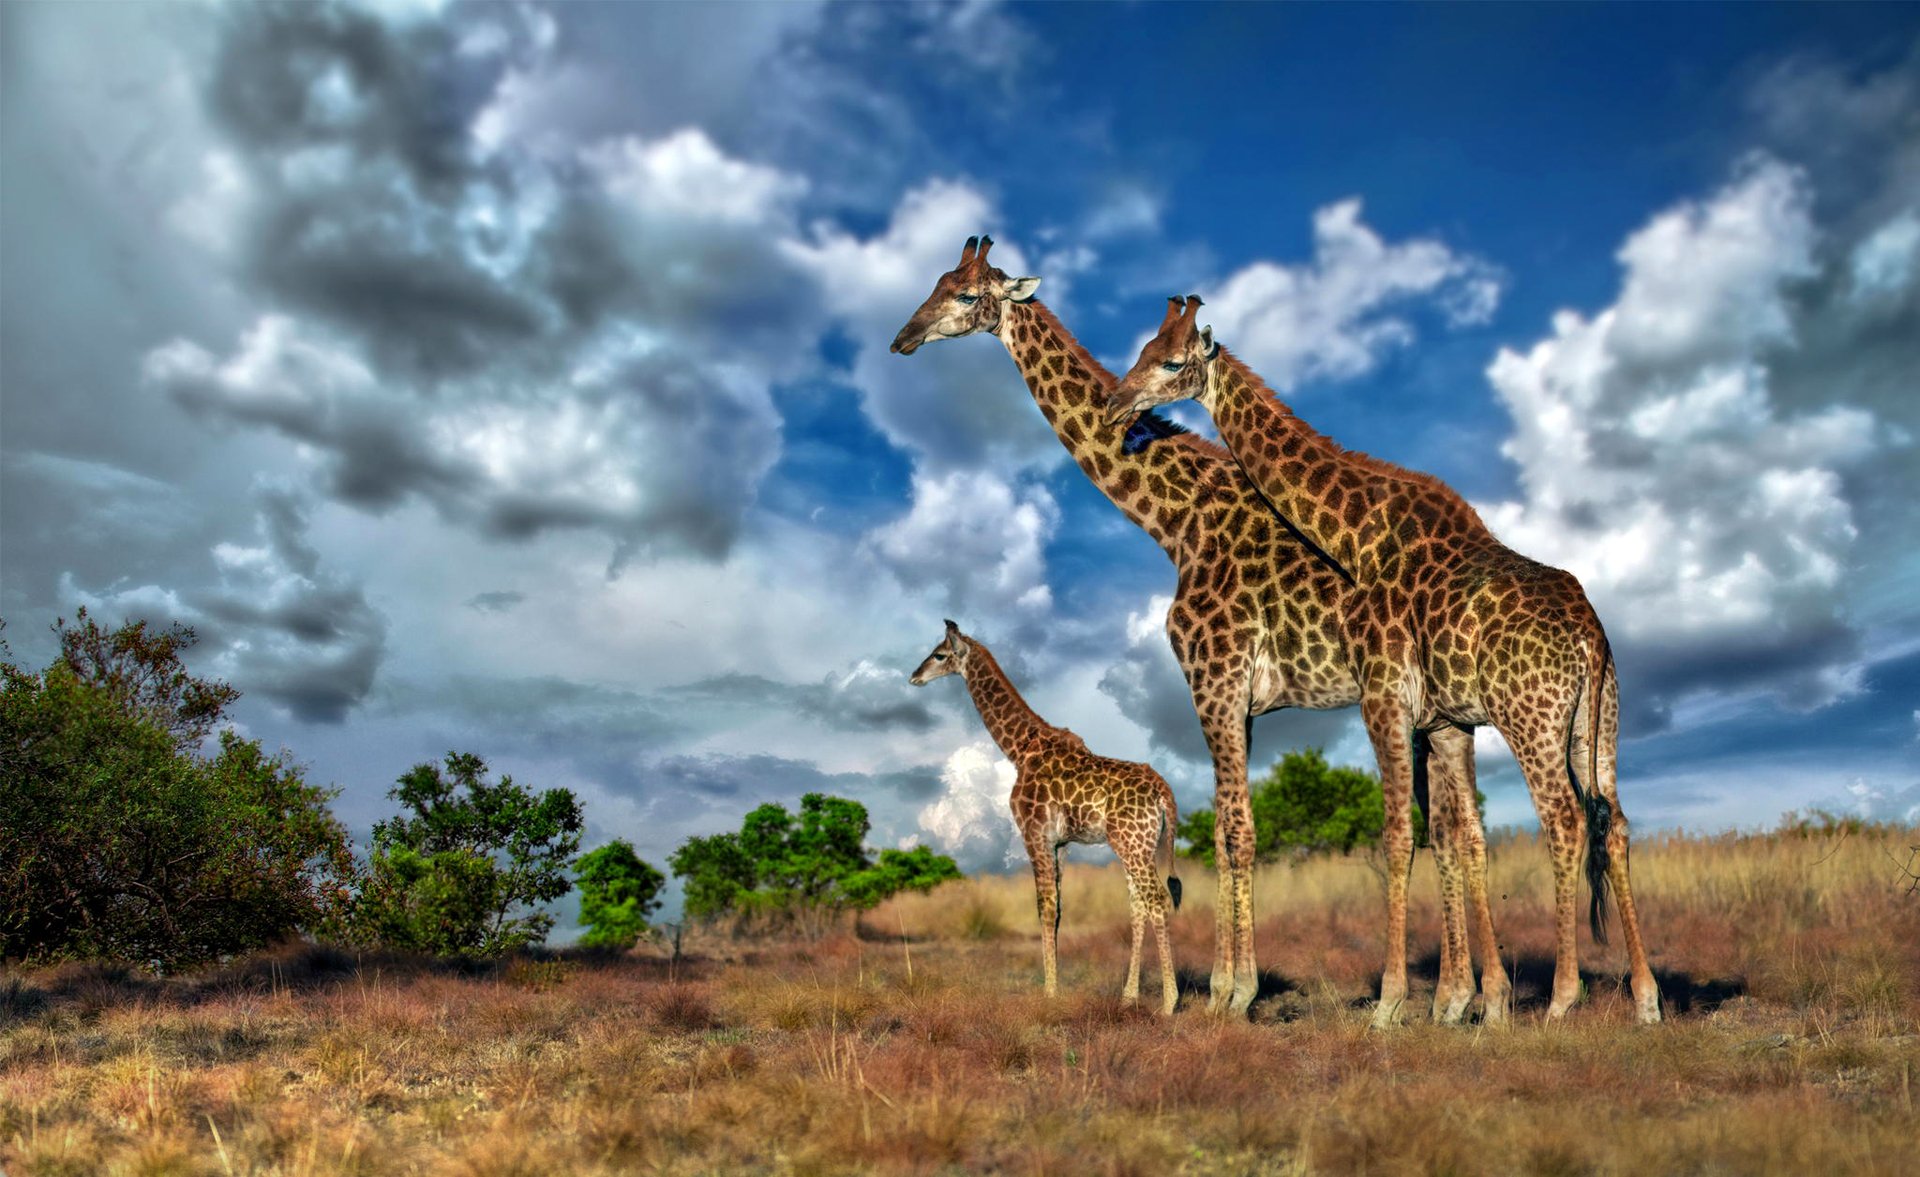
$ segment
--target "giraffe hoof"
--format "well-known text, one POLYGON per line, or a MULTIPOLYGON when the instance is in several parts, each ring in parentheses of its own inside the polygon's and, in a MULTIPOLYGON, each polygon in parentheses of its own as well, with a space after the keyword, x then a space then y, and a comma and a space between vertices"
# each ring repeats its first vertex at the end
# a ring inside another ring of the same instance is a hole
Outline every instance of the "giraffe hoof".
POLYGON ((1659 1024, 1663 1019, 1660 998, 1656 993, 1651 1000, 1639 1003, 1637 1014, 1640 1024, 1647 1025, 1659 1024))
POLYGON ((1511 1013, 1511 1001, 1509 993, 1504 992, 1496 994, 1485 995, 1482 1019, 1482 1024, 1490 1026, 1503 1026, 1509 1024, 1511 1013))
POLYGON ((1470 998, 1450 997, 1444 1004, 1436 1000, 1432 1018, 1435 1023, 1447 1025, 1457 1025, 1463 1021, 1470 1003, 1470 998))
POLYGON ((1376 1005, 1371 1024, 1373 1029, 1380 1030, 1392 1028, 1398 1024, 1404 1003, 1403 999, 1395 999, 1390 1002, 1383 1000, 1376 1005))

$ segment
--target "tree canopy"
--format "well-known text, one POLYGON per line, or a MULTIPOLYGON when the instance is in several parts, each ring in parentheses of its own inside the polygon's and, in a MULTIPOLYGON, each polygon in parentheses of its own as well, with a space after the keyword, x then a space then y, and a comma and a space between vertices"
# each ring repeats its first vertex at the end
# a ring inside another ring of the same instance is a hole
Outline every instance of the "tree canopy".
POLYGON ((375 824, 368 875, 355 906, 352 934, 359 940, 422 952, 489 955, 542 942, 554 922, 551 913, 527 908, 561 898, 572 886, 567 869, 579 845, 583 815, 573 793, 557 787, 536 795, 505 776, 491 783, 485 761, 471 753, 449 752, 443 766, 423 762, 402 775, 387 796, 402 803, 404 814, 375 824))
POLYGON ((659 905, 658 895, 666 879, 656 868, 639 858, 629 841, 615 840, 580 857, 575 865, 575 876, 580 895, 580 923, 587 929, 579 941, 583 946, 619 949, 631 948, 649 929, 648 918, 659 905))
POLYGON ((180 655, 194 644, 193 630, 178 627, 159 633, 138 621, 107 631, 82 612, 74 626, 58 623, 61 653, 38 675, 15 666, 0 645, 0 886, 0 958, 42 960, 105 957, 172 970, 252 949, 302 931, 320 930, 336 918, 354 875, 350 842, 328 807, 334 791, 310 785, 292 760, 225 730, 212 753, 202 748, 238 692, 187 672, 180 655))
POLYGON ((865 806, 855 801, 811 792, 803 797, 798 815, 773 802, 747 813, 739 832, 691 837, 669 857, 670 870, 684 882, 686 916, 700 922, 730 917, 766 923, 798 922, 809 927, 848 910, 866 910, 901 890, 928 890, 944 880, 962 877, 954 860, 919 846, 910 850, 886 849, 871 857, 863 844, 871 826, 865 806))
MULTIPOLYGON (((1250 801, 1256 836, 1256 860, 1269 861, 1291 852, 1341 852, 1378 845, 1384 831, 1384 804, 1378 775, 1357 768, 1330 765, 1319 747, 1287 752, 1264 777, 1252 784, 1250 801)), ((1177 828, 1178 837, 1189 844, 1185 853, 1211 867, 1214 863, 1214 810, 1197 808, 1184 815, 1177 828)), ((1416 845, 1425 840, 1425 815, 1417 805, 1412 813, 1416 845)), ((1484 810, 1485 796, 1476 792, 1476 803, 1484 810)))

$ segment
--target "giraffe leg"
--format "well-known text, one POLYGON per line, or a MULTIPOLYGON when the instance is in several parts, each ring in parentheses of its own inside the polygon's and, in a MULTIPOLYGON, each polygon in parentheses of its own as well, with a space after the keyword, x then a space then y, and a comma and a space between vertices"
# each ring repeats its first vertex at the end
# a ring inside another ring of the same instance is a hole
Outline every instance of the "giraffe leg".
POLYGON ((1041 926, 1045 994, 1050 997, 1057 995, 1057 973, 1056 940, 1060 915, 1059 900, 1059 870, 1056 847, 1037 837, 1028 837, 1027 846, 1035 876, 1038 914, 1041 926))
POLYGON ((1210 1014, 1244 1013, 1256 993, 1257 976, 1252 955, 1251 871, 1255 842, 1249 805, 1246 763, 1249 726, 1245 693, 1211 693, 1197 682, 1192 687, 1215 768, 1216 949, 1207 1009, 1210 1014))
POLYGON ((1150 907, 1161 972, 1162 1013, 1168 1015, 1175 1013, 1178 1000, 1178 980, 1172 950, 1168 924, 1169 904, 1164 886, 1160 885, 1157 872, 1153 872, 1154 890, 1150 893, 1153 897, 1150 907))
POLYGON ((1388 903, 1387 960, 1382 974, 1381 995, 1373 1020, 1376 1029, 1396 1024, 1407 994, 1406 944, 1406 902, 1412 854, 1411 812, 1413 775, 1411 715, 1398 689, 1370 689, 1362 704, 1363 717, 1379 764, 1385 807, 1385 825, 1382 841, 1386 858, 1388 903))
POLYGON ((1125 864, 1128 885, 1131 940, 1131 953, 1126 983, 1123 992, 1123 1001, 1130 1005, 1136 1003, 1139 997, 1141 964, 1143 952, 1147 893, 1151 885, 1150 877, 1144 879, 1136 861, 1128 860, 1125 864))
POLYGON ((1524 726, 1497 723, 1519 763, 1547 839, 1554 874, 1556 927, 1556 966, 1548 1019, 1561 1018, 1578 999, 1580 987, 1576 932, 1576 908, 1580 878, 1586 855, 1587 822, 1567 769, 1571 706, 1559 713, 1536 719, 1524 726))
MULTIPOLYGON (((1473 733, 1469 730, 1446 728, 1431 733, 1434 772, 1441 785, 1452 793, 1449 830, 1465 891, 1463 917, 1480 962, 1484 1023, 1505 1024, 1511 1010, 1511 985, 1493 926, 1488 895, 1486 837, 1478 803, 1473 733)), ((1472 983, 1471 962, 1465 962, 1462 972, 1469 989, 1472 983)))
POLYGON ((1601 697, 1602 708, 1596 762, 1598 780, 1591 780, 1585 745, 1588 728, 1585 714, 1577 715, 1574 724, 1574 751, 1570 758, 1585 794, 1591 796, 1597 791, 1600 802, 1608 808, 1610 818, 1606 834, 1607 872, 1618 911, 1629 962, 1631 988, 1639 1021, 1646 1025, 1661 1021, 1660 994, 1647 962, 1629 879, 1628 861, 1629 843, 1627 820, 1618 800, 1616 775, 1618 720, 1617 686, 1614 676, 1608 673, 1601 697))
POLYGON ((1473 993, 1472 964, 1467 942, 1465 896, 1459 851, 1460 819, 1457 809, 1459 800, 1445 766, 1433 761, 1431 737, 1425 733, 1416 733, 1414 753, 1415 796, 1424 797, 1428 839, 1433 849, 1439 882, 1442 919, 1440 962, 1430 1016, 1436 1023, 1455 1024, 1463 1018, 1473 993))

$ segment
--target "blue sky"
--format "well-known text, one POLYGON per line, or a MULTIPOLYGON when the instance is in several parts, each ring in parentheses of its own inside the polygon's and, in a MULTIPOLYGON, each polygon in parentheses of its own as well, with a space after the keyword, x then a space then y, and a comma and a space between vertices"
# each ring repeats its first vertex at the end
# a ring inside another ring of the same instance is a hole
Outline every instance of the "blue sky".
MULTIPOLYGON (((913 691, 904 679, 952 615, 997 650, 1042 712, 1110 754, 1153 760, 1190 806, 1207 800, 1211 777, 1160 625, 1172 568, 1067 462, 997 343, 969 338, 898 358, 885 345, 971 233, 986 231, 1097 356, 1123 367, 1171 293, 1201 292, 1215 328, 1309 420, 1344 443, 1448 478, 1513 546, 1580 574, 1615 640, 1625 698, 1622 799, 1639 828, 1756 826, 1810 804, 1911 819, 1920 803, 1920 591, 1913 384, 1920 358, 1920 11, 1910 6, 603 5, 149 6, 0 6, 6 201, 0 207, 0 607, 17 658, 44 661, 50 620, 75 609, 195 624, 200 668, 240 686, 243 729, 296 752, 363 832, 406 766, 456 747, 586 799, 593 839, 624 835, 657 862, 685 836, 731 826, 754 804, 824 787, 868 802, 881 844, 924 839, 976 866, 1007 863, 1006 767, 950 683, 913 691)), ((1255 758, 1309 741, 1366 764, 1358 723, 1346 712, 1262 719, 1255 758)), ((1492 822, 1532 824, 1524 791, 1496 738, 1481 740, 1492 822)))

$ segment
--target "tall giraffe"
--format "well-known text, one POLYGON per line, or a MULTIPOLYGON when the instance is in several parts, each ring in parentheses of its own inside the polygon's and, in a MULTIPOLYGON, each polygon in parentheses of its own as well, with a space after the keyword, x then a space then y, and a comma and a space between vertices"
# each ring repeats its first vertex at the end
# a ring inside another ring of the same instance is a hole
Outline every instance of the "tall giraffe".
POLYGON ((1628 877, 1628 826, 1616 790, 1617 684, 1605 632, 1576 577, 1516 554, 1498 541, 1466 502, 1441 481, 1338 446, 1296 417, 1246 365, 1196 325, 1199 299, 1191 296, 1183 313, 1169 315, 1109 398, 1112 425, 1170 401, 1195 398, 1210 412, 1232 454, 1278 512, 1352 578, 1358 606, 1348 612, 1348 641, 1363 688, 1362 710, 1385 788, 1389 857, 1389 951, 1376 1022, 1391 1022, 1405 996, 1405 900, 1411 853, 1410 798, 1416 733, 1494 724, 1518 759, 1553 854, 1558 948, 1550 1017, 1562 1016, 1579 995, 1574 907, 1583 853, 1592 895, 1590 918, 1596 939, 1605 943, 1606 895, 1610 884, 1621 914, 1637 1012, 1642 1022, 1659 1021, 1659 992, 1646 962, 1628 877))
POLYGON ((1130 1004, 1138 999, 1144 924, 1152 923, 1161 967, 1163 1013, 1172 1014, 1177 1003, 1177 986, 1167 925, 1168 901, 1177 909, 1181 898, 1180 881, 1171 874, 1177 809, 1170 785, 1149 765, 1094 755, 1075 732, 1048 724, 1028 706, 984 644, 964 634, 948 619, 945 635, 909 678, 916 687, 949 674, 960 674, 989 734, 1018 771, 1009 804, 1033 866, 1042 936, 1046 995, 1057 994, 1057 934, 1059 923, 1059 848, 1068 843, 1110 844, 1128 876, 1132 950, 1123 999, 1130 1004))
MULTIPOLYGON (((1225 450, 1148 413, 1124 432, 1105 423, 1106 397, 1114 381, 1034 294, 1039 278, 1011 278, 986 260, 992 239, 968 238, 957 268, 943 275, 892 343, 892 351, 910 355, 926 342, 985 332, 1006 346, 1043 415, 1086 476, 1129 518, 1159 544, 1178 569, 1178 583, 1165 626, 1203 728, 1215 770, 1216 858, 1221 871, 1209 1012, 1244 1012, 1257 993, 1251 890, 1254 838, 1246 779, 1251 718, 1285 707, 1332 709, 1355 705, 1362 696, 1346 649, 1343 618, 1350 594, 1346 582, 1284 527, 1225 450)), ((1511 989, 1499 961, 1486 894, 1484 835, 1475 801, 1472 740, 1466 733, 1449 730, 1422 737, 1422 767, 1431 766, 1432 833, 1443 898, 1442 964, 1433 1007, 1436 1020, 1458 1021, 1475 991, 1465 906, 1472 903, 1487 1020, 1503 1020, 1511 989)))

